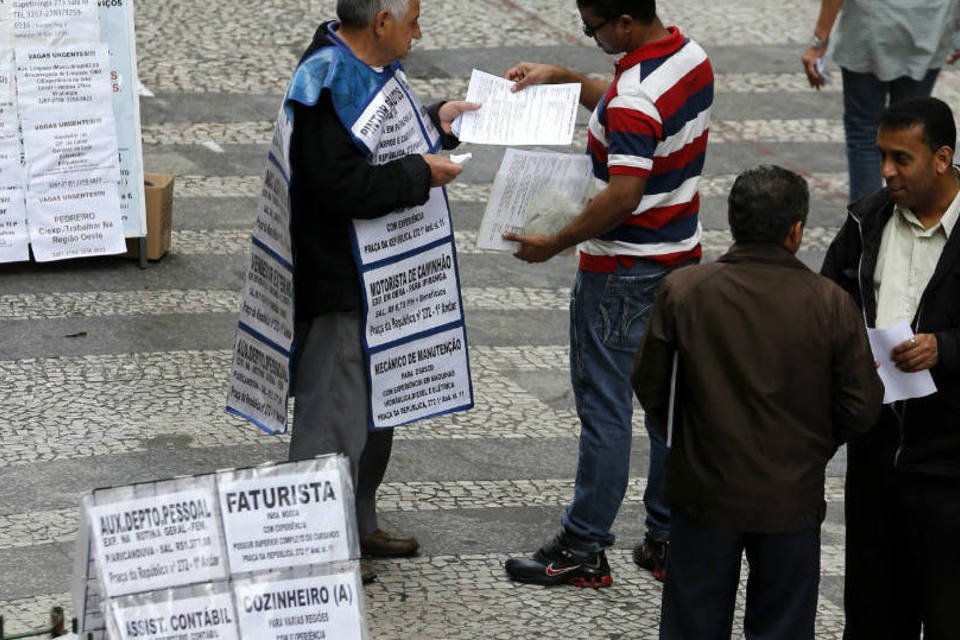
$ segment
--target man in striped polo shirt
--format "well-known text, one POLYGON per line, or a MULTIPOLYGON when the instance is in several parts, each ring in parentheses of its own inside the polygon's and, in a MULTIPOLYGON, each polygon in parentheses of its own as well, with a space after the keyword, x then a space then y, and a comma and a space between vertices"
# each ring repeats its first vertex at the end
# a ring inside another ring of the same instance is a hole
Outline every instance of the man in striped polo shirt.
MULTIPOLYGON (((701 255, 698 182, 704 162, 713 94, 713 72, 704 50, 674 27, 665 27, 657 16, 655 0, 577 0, 584 31, 608 54, 621 54, 611 85, 551 64, 520 63, 506 73, 519 90, 536 83, 582 82, 581 104, 594 111, 589 125, 588 146, 596 177, 606 185, 571 223, 554 235, 503 235, 520 244, 516 256, 528 262, 544 262, 565 249, 579 244, 580 264, 571 296, 571 376, 581 428, 578 468, 573 500, 562 517, 562 532, 530 558, 510 558, 504 568, 514 581, 547 585, 608 586, 612 581, 604 550, 614 543, 611 528, 626 491, 631 443, 632 398, 630 376, 633 360, 646 328, 648 311, 661 280, 673 269, 698 262, 701 255)), ((644 497, 647 512, 645 541, 635 551, 636 562, 664 578, 670 515, 660 490, 666 446, 661 435, 648 427, 651 451, 648 482, 644 497)))

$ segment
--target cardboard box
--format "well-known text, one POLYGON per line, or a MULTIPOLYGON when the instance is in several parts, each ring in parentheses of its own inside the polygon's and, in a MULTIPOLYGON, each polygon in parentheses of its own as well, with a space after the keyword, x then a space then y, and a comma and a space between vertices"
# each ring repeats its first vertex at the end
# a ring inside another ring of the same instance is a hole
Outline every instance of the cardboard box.
MULTIPOLYGON (((146 253, 149 260, 158 260, 163 257, 170 248, 172 231, 172 220, 174 176, 169 174, 161 174, 145 173, 144 178, 147 225, 146 245, 147 249, 146 253)), ((127 238, 127 252, 123 256, 139 258, 139 238, 127 238)))

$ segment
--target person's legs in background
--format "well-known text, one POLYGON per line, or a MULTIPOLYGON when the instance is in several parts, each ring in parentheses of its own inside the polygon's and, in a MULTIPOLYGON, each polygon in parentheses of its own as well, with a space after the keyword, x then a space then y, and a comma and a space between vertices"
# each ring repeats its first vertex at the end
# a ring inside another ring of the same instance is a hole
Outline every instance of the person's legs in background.
POLYGON ((731 530, 722 530, 703 525, 683 513, 682 509, 673 509, 671 531, 670 569, 666 576, 661 604, 660 640, 730 640, 743 548, 743 533, 731 530))
POLYGON ((883 185, 881 174, 880 157, 876 145, 876 135, 880 114, 886 106, 889 89, 888 83, 883 82, 871 73, 857 73, 842 68, 844 111, 843 115, 849 180, 849 201, 854 202, 879 190, 883 185))

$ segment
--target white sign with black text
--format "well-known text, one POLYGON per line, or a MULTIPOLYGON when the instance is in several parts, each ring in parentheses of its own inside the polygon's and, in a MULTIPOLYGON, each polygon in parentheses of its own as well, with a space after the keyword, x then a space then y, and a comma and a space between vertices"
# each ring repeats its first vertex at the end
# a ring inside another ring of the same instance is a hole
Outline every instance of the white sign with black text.
POLYGON ((425 417, 461 409, 472 401, 466 341, 462 326, 370 354, 372 406, 373 416, 378 427, 398 426, 425 417))
POLYGON ((363 608, 363 593, 357 563, 350 563, 350 568, 337 572, 284 579, 269 575, 243 580, 234 580, 233 586, 236 599, 241 637, 245 640, 291 640, 300 639, 323 640, 363 640, 368 637, 363 608))
POLYGON ((171 493, 161 493, 114 502, 98 503, 89 510, 96 556, 102 584, 108 597, 169 588, 191 583, 224 579, 227 574, 212 479, 206 485, 171 493))
POLYGON ((343 457, 329 457, 281 466, 220 472, 218 476, 218 492, 231 573, 265 570, 346 560, 359 555, 356 532, 352 524, 353 498, 348 465, 343 457))
POLYGON ((76 189, 60 188, 40 192, 32 191, 28 193, 27 206, 31 242, 35 259, 40 262, 125 252, 125 243, 119 217, 119 202, 116 182, 105 182, 98 185, 76 189))
POLYGON ((239 640, 233 597, 227 582, 189 588, 163 591, 112 599, 107 607, 112 637, 116 640, 239 640))

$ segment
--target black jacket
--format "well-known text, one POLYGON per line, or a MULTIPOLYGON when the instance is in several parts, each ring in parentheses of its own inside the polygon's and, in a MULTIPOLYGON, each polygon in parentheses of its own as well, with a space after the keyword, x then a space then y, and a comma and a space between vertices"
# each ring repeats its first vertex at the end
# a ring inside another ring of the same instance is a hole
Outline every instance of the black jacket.
MULTIPOLYGON (((309 106, 293 102, 294 124, 291 140, 291 228, 295 267, 295 314, 298 321, 305 321, 322 314, 337 311, 352 311, 361 309, 360 282, 354 259, 350 231, 353 219, 371 219, 405 208, 423 204, 429 197, 431 175, 429 167, 420 155, 410 155, 382 165, 371 166, 335 113, 329 91, 324 90, 317 105, 309 106)), ((332 45, 328 38, 327 22, 319 27, 301 61, 319 48, 332 45)), ((439 112, 442 102, 429 107, 428 113, 439 131, 439 112)), ((443 148, 453 148, 458 141, 451 136, 443 136, 443 148)))
MULTIPOLYGON (((918 311, 912 323, 914 332, 935 334, 940 362, 931 371, 938 390, 934 395, 885 406, 878 427, 854 445, 878 462, 894 465, 899 469, 937 475, 960 476, 960 259, 960 231, 950 236, 931 279, 923 292, 918 311)), ((868 327, 875 326, 877 306, 873 282, 883 230, 893 214, 894 204, 887 189, 850 205, 848 220, 830 246, 821 271, 850 292, 862 310, 868 327)))

